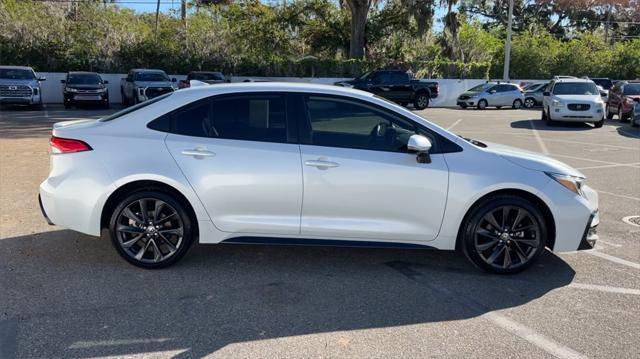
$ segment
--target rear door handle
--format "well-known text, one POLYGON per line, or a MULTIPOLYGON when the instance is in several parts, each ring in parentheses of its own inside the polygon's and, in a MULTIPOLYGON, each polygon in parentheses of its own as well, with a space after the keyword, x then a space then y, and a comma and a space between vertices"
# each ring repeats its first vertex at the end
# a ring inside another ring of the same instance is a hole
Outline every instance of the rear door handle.
POLYGON ((195 149, 187 150, 183 150, 181 153, 186 156, 199 157, 211 157, 215 156, 215 153, 207 150, 203 148, 197 148, 195 149))
POLYGON ((325 169, 339 167, 339 163, 323 160, 309 160, 305 161, 305 166, 309 166, 316 167, 320 169, 325 169))

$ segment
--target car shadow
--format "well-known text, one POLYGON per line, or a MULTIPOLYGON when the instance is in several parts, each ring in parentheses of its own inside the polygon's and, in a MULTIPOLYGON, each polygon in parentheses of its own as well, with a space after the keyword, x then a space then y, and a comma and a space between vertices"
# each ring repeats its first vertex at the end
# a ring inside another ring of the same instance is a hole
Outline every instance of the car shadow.
POLYGON ((580 122, 554 122, 551 124, 538 118, 539 119, 535 119, 519 120, 511 122, 510 127, 516 129, 527 129, 545 131, 579 131, 594 130, 595 128, 591 125, 586 123, 580 122))
POLYGON ((18 357, 34 357, 46 352, 48 357, 124 356, 142 353, 176 350, 178 357, 203 357, 233 343, 318 333, 398 326, 473 318, 488 312, 523 305, 571 282, 575 273, 564 261, 547 251, 531 269, 516 275, 502 276, 487 274, 471 266, 462 255, 449 251, 241 245, 195 245, 183 260, 170 268, 154 271, 135 268, 119 258, 106 237, 95 238, 64 230, 0 239, 0 279, 7 290, 0 297, 3 314, 0 326, 12 332, 18 357))

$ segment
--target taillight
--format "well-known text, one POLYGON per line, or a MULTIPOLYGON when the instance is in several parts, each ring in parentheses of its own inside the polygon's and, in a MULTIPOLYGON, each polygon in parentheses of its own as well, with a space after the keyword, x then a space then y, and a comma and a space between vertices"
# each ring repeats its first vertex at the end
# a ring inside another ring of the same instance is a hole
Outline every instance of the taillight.
POLYGON ((86 143, 80 140, 63 138, 52 136, 50 142, 52 153, 58 154, 67 153, 73 153, 78 152, 89 151, 93 149, 86 143))

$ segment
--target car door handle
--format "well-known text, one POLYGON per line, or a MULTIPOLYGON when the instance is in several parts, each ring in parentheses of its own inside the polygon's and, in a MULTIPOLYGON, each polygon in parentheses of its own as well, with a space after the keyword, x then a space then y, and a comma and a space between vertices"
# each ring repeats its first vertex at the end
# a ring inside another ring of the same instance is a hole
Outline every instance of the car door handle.
POLYGON ((305 161, 305 166, 309 166, 316 167, 320 169, 325 169, 339 167, 339 163, 323 160, 309 160, 305 161))
POLYGON ((195 149, 187 150, 183 150, 181 153, 186 156, 201 157, 211 157, 215 156, 215 153, 207 150, 203 148, 197 148, 195 149))

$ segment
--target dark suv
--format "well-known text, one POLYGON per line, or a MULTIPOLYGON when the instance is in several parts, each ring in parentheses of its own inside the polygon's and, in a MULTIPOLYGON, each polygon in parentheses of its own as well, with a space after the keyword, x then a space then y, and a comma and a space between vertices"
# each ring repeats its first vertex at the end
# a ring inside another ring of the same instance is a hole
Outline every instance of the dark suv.
POLYGON ((607 119, 612 119, 615 114, 617 114, 620 121, 625 121, 629 119, 633 110, 635 99, 640 99, 640 80, 635 80, 631 81, 619 81, 613 86, 609 92, 606 114, 607 119))
POLYGON ((107 87, 108 81, 103 80, 100 75, 94 72, 68 72, 65 80, 61 80, 63 86, 64 105, 67 109, 77 105, 88 104, 97 105, 105 108, 109 108, 109 96, 107 87))

